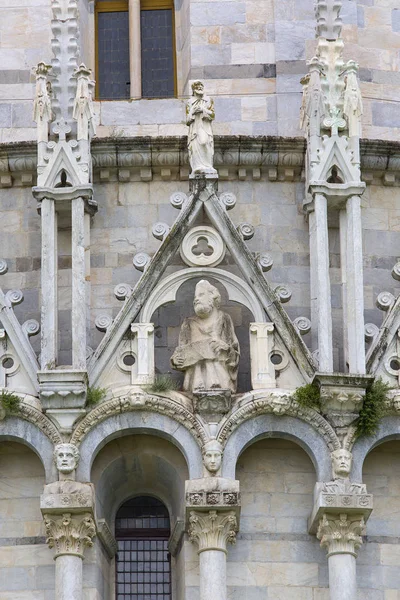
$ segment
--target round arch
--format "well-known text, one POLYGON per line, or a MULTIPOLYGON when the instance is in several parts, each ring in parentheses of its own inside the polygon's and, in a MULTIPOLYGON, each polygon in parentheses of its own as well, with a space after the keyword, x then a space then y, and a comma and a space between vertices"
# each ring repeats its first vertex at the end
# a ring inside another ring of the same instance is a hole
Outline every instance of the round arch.
POLYGON ((58 474, 53 459, 54 446, 50 439, 38 428, 33 424, 23 419, 16 417, 10 417, 5 420, 0 422, 0 441, 10 441, 17 442, 29 447, 40 459, 44 467, 46 483, 50 483, 58 479, 58 474))
POLYGON ((77 471, 77 480, 82 481, 90 481, 92 464, 99 451, 110 441, 116 438, 134 434, 151 434, 169 440, 182 452, 187 464, 190 478, 202 478, 202 455, 199 445, 187 428, 180 424, 169 416, 144 410, 137 411, 121 413, 109 417, 95 425, 82 440, 80 447, 81 456, 77 471))
POLYGON ((161 280, 150 295, 140 314, 140 322, 146 323, 151 322, 151 318, 155 311, 161 306, 176 300, 176 296, 179 289, 183 283, 190 279, 202 277, 213 278, 223 285, 227 291, 229 299, 243 305, 252 312, 255 322, 266 322, 266 316, 262 306, 248 284, 238 277, 230 272, 215 268, 193 268, 195 267, 180 270, 161 280))
POLYGON ((363 467, 366 456, 376 447, 386 442, 400 439, 400 416, 389 416, 383 418, 380 423, 375 435, 366 437, 362 437, 357 440, 352 448, 353 462, 351 476, 351 481, 361 482, 363 481, 362 476, 363 467))
POLYGON ((286 416, 278 416, 271 414, 263 414, 244 421, 236 428, 227 441, 223 455, 222 476, 228 478, 235 479, 236 466, 238 458, 246 448, 263 438, 283 438, 293 441, 305 450, 313 463, 316 471, 318 481, 329 481, 331 477, 331 464, 330 451, 321 435, 309 424, 297 418, 286 416))

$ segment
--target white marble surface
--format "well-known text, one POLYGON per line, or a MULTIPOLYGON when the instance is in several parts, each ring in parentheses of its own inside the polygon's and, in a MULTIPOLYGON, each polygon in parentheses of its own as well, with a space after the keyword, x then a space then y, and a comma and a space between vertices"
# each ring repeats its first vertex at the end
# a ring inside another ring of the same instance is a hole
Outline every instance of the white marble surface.
POLYGON ((83 596, 82 577, 82 560, 80 557, 71 555, 63 555, 56 558, 56 587, 55 600, 82 600, 83 596))
POLYGON ((226 573, 226 556, 225 552, 217 550, 208 550, 200 553, 199 557, 200 565, 200 600, 226 600, 227 596, 226 573))
POLYGON ((357 596, 356 573, 356 558, 351 554, 334 554, 328 558, 329 572, 329 578, 330 600, 356 600, 357 596))

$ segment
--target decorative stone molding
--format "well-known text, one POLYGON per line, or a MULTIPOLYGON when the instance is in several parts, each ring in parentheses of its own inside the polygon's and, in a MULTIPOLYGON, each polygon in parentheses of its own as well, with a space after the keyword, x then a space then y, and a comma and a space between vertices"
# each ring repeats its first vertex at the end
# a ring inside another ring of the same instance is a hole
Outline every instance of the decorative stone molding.
POLYGON ((83 558, 85 548, 93 545, 92 539, 96 534, 96 530, 95 523, 91 514, 87 513, 73 517, 71 513, 67 512, 60 517, 48 514, 44 515, 45 528, 47 537, 46 541, 50 548, 55 548, 55 558, 62 555, 74 555, 83 558))
POLYGON ((232 403, 231 391, 229 390, 215 389, 217 390, 193 391, 194 401, 194 408, 195 412, 201 415, 206 421, 211 422, 219 421, 222 416, 230 411, 232 403))
POLYGON ((240 500, 239 481, 220 477, 205 477, 201 479, 186 480, 185 487, 186 509, 187 517, 194 508, 197 511, 209 511, 210 509, 227 510, 233 511, 239 522, 240 510, 240 500))
POLYGON ((344 512, 334 516, 329 514, 324 514, 320 522, 317 533, 317 538, 320 540, 321 546, 327 549, 328 557, 337 554, 350 554, 356 557, 358 549, 362 544, 362 537, 365 533, 365 522, 362 514, 350 516, 344 512))
POLYGON ((117 542, 108 525, 105 519, 99 519, 97 522, 97 535, 103 546, 107 554, 110 559, 114 558, 118 551, 118 546, 117 542))
POLYGON ((19 406, 18 412, 21 417, 27 421, 28 421, 40 429, 51 441, 55 445, 62 442, 62 438, 58 428, 54 424, 47 416, 37 409, 22 401, 19 406))
POLYGON ((71 438, 71 442, 79 446, 83 439, 92 428, 109 417, 115 415, 125 412, 129 412, 137 410, 147 410, 167 415, 190 431, 201 447, 207 440, 207 435, 203 426, 191 411, 186 408, 182 403, 163 396, 151 395, 136 390, 127 392, 121 392, 121 396, 101 403, 88 413, 84 419, 78 424, 71 438))
POLYGON ((169 539, 168 544, 168 550, 172 556, 176 556, 178 552, 181 541, 185 531, 185 522, 181 519, 177 519, 174 526, 169 539))
POLYGON ((219 512, 215 510, 211 510, 207 512, 191 511, 189 519, 189 537, 192 542, 197 544, 199 553, 209 550, 218 550, 227 553, 227 543, 235 544, 236 540, 236 532, 238 528, 235 514, 233 511, 223 512, 219 512))
MULTIPOLYGON (((269 137, 264 139, 242 136, 215 136, 215 164, 219 169, 224 168, 228 169, 230 177, 237 177, 240 169, 246 165, 246 180, 252 180, 254 168, 261 172, 261 178, 273 181, 278 180, 291 180, 300 181, 304 167, 305 151, 305 141, 300 138, 277 138, 269 137), (223 143, 226 151, 219 151, 223 143)), ((153 173, 161 172, 161 167, 155 157, 155 148, 159 149, 159 154, 170 162, 171 177, 186 181, 187 157, 184 152, 185 138, 156 138, 95 138, 91 143, 95 181, 106 182, 116 176, 118 168, 124 164, 130 175, 135 172, 142 181, 150 181, 153 173), (171 152, 170 148, 176 147, 176 151, 171 152)), ((366 174, 370 176, 367 182, 379 185, 383 183, 385 175, 393 176, 385 178, 385 185, 397 185, 400 160, 400 142, 392 141, 363 139, 360 144, 361 154, 362 180, 367 181, 366 174)), ((20 186, 29 187, 35 184, 37 160, 36 143, 27 141, 16 144, 2 144, 2 152, 0 156, 0 187, 20 186)))
POLYGON ((330 451, 334 451, 340 447, 340 442, 334 430, 328 421, 314 409, 303 407, 293 400, 288 390, 277 391, 270 393, 262 392, 245 394, 240 400, 237 407, 221 426, 217 436, 218 441, 225 445, 230 435, 241 423, 258 415, 269 413, 297 417, 311 425, 324 439, 330 451))

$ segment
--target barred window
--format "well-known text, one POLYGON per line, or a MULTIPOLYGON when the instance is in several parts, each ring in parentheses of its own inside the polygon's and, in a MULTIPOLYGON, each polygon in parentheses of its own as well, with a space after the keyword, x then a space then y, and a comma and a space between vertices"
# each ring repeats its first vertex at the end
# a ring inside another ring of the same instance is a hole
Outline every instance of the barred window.
POLYGON ((173 0, 141 0, 137 2, 126 0, 97 0, 95 13, 96 27, 96 94, 98 99, 121 99, 134 97, 153 98, 173 97, 176 93, 175 41, 173 0), (129 11, 137 11, 131 19, 129 11), (134 53, 140 54, 139 62, 134 53))
POLYGON ((170 522, 168 512, 164 504, 155 498, 147 496, 140 496, 127 501, 120 508, 116 516, 115 530, 118 547, 118 551, 116 563, 116 600, 171 600, 171 570, 170 555, 168 551, 168 542, 170 535, 170 522))

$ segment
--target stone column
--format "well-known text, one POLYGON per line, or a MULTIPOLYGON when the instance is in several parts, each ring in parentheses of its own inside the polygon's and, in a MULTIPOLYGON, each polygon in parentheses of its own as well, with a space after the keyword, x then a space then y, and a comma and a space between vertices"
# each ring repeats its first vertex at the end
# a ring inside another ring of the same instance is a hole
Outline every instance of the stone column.
POLYGON ((132 370, 132 379, 131 383, 140 385, 147 384, 151 384, 154 380, 154 323, 133 323, 131 326, 131 332, 137 335, 137 373, 135 376, 132 370))
POLYGON ((43 198, 41 202, 41 225, 42 237, 41 270, 42 305, 41 310, 41 367, 43 370, 54 369, 57 363, 58 345, 58 322, 57 299, 57 214, 55 208, 55 203, 53 199, 43 198))
POLYGON ((211 510, 207 512, 197 511, 191 511, 189 519, 189 535, 191 541, 197 543, 200 567, 200 600, 226 600, 227 596, 226 562, 227 548, 227 542, 234 543, 236 538, 237 523, 235 511, 223 511, 211 510))
POLYGON ((328 557, 329 579, 330 600, 357 600, 356 564, 357 550, 362 545, 362 540, 361 536, 364 532, 365 526, 364 517, 361 515, 347 515, 345 512, 340 514, 324 514, 319 525, 317 536, 321 541, 321 545, 327 549, 328 557))
POLYGON ((341 283, 342 297, 342 305, 343 309, 342 313, 343 331, 343 347, 344 357, 343 355, 344 364, 343 371, 345 371, 348 364, 348 347, 347 324, 347 311, 346 313, 347 305, 347 215, 345 209, 339 209, 339 222, 340 244, 341 283))
POLYGON ((353 195, 346 201, 346 213, 347 217, 346 221, 346 252, 347 256, 346 265, 346 299, 348 351, 347 359, 350 373, 354 373, 365 374, 364 309, 363 280, 362 226, 361 228, 361 202, 359 196, 353 195))
POLYGON ((73 369, 82 370, 86 370, 86 284, 85 277, 86 273, 85 256, 85 208, 83 198, 79 197, 72 200, 72 363, 73 369))
POLYGON ((93 545, 92 539, 96 532, 95 524, 91 514, 72 515, 71 513, 64 513, 60 515, 44 514, 44 520, 48 543, 50 548, 54 548, 55 552, 56 569, 55 600, 83 600, 82 570, 83 555, 85 548, 93 545))
POLYGON ((140 6, 140 0, 129 0, 129 45, 130 67, 130 98, 140 98, 142 93, 141 86, 141 28, 140 23, 141 19, 140 6))
POLYGON ((77 457, 70 455, 72 446, 68 444, 62 444, 56 447, 57 457, 56 463, 60 473, 60 477, 69 479, 65 479, 46 485, 40 500, 40 506, 44 521, 48 546, 56 551, 54 557, 56 564, 55 600, 83 600, 83 594, 82 577, 84 552, 86 548, 93 545, 92 539, 96 534, 96 529, 94 517, 94 490, 92 485, 73 481, 71 472, 71 468, 75 468, 77 463, 77 457))
POLYGON ((251 368, 252 389, 259 389, 276 387, 275 374, 274 367, 270 360, 270 354, 273 348, 274 338, 274 323, 250 323, 250 346, 251 368))
POLYGON ((314 193, 314 209, 309 215, 310 255, 311 295, 312 322, 317 324, 317 336, 314 340, 319 356, 319 371, 326 372, 333 372, 332 333, 331 294, 329 271, 329 248, 327 214, 327 201, 326 196, 320 193, 314 193))

